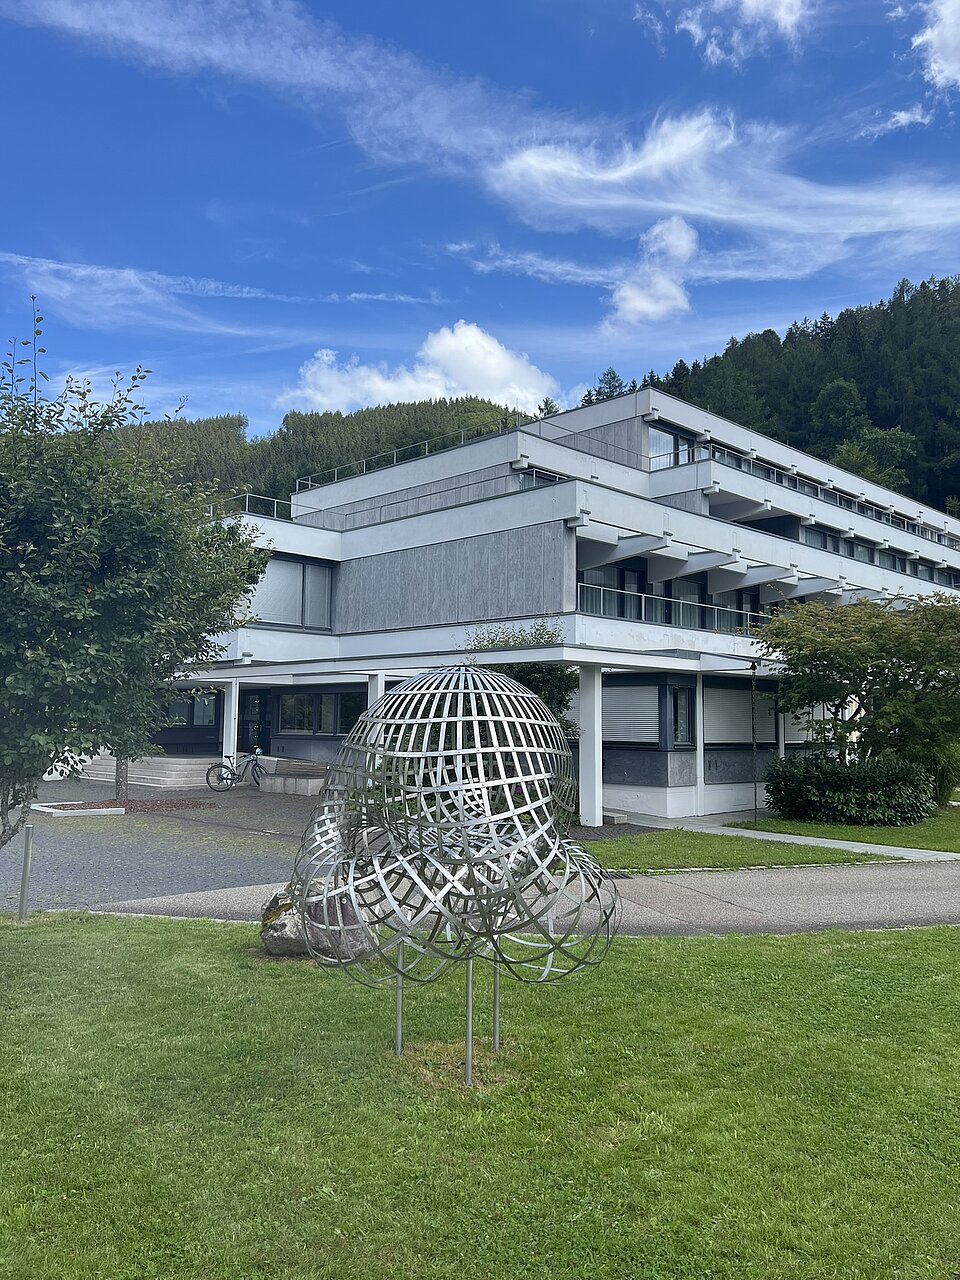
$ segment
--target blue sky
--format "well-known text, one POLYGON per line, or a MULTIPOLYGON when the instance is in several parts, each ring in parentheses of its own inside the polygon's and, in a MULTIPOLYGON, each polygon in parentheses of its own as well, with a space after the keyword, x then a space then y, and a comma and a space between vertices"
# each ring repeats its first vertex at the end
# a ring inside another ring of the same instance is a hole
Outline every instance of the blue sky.
POLYGON ((9 335, 29 330, 29 294, 40 295, 53 378, 79 373, 102 387, 113 370, 149 365, 148 405, 160 414, 185 397, 188 417, 243 410, 254 433, 275 429, 287 408, 323 409, 472 392, 530 409, 546 394, 571 404, 611 361, 627 377, 721 351, 729 337, 887 296, 899 279, 960 273, 960 0, 487 0, 481 7, 429 0, 296 3, 292 0, 0 0, 0 96, 8 136, 0 220, 0 310, 9 335))

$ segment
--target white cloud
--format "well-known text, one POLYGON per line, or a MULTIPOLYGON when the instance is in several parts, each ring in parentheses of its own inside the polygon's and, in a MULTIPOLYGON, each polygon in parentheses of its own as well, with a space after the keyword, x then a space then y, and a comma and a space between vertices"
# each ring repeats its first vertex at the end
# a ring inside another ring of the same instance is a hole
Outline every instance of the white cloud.
POLYGON ((913 47, 921 52, 926 78, 939 89, 960 89, 960 0, 927 0, 923 7, 927 25, 913 40, 913 47))
POLYGON ((45 307, 54 309, 71 323, 92 328, 110 329, 126 325, 147 326, 190 332, 245 336, 280 336, 277 328, 234 323, 199 306, 184 304, 180 299, 262 301, 290 304, 385 302, 403 304, 437 301, 399 293, 352 292, 345 294, 332 293, 311 298, 286 295, 255 287, 230 283, 208 278, 168 275, 153 271, 60 261, 0 251, 0 264, 19 277, 29 292, 38 295, 45 307))
POLYGON ((794 45, 813 14, 809 0, 703 0, 678 11, 675 20, 675 29, 688 35, 705 61, 712 65, 726 63, 737 66, 750 56, 766 48, 771 38, 777 37, 794 45))
POLYGON ((339 363, 336 351, 324 347, 301 367, 298 386, 281 397, 282 405, 303 408, 349 411, 364 406, 388 403, 476 395, 506 406, 531 410, 546 396, 558 397, 559 389, 555 380, 531 363, 526 355, 509 349, 477 325, 462 320, 427 335, 411 366, 361 363, 357 355, 339 363))
POLYGON ((934 116, 932 111, 918 103, 911 107, 892 112, 887 118, 863 129, 861 136, 876 137, 905 128, 916 126, 926 126, 933 122, 934 116))

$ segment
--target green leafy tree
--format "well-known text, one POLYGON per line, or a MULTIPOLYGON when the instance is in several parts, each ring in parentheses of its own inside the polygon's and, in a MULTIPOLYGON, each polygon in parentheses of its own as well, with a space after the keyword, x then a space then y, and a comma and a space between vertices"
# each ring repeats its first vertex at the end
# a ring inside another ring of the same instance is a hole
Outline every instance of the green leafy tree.
POLYGON ((561 411, 559 405, 550 396, 545 396, 537 410, 537 417, 541 419, 556 415, 561 411))
MULTIPOLYGON (((579 737, 579 728, 567 714, 572 695, 579 688, 579 673, 577 668, 566 664, 526 662, 520 661, 497 665, 484 663, 487 668, 509 676, 528 688, 539 697, 554 714, 569 737, 579 737)), ((467 649, 475 659, 478 654, 495 650, 543 647, 562 643, 563 636, 560 627, 544 618, 529 626, 511 626, 507 624, 496 624, 478 628, 467 638, 467 649)))
POLYGON ((812 602, 788 607, 755 635, 761 650, 779 671, 781 708, 806 720, 813 737, 825 745, 868 762, 890 751, 921 764, 960 739, 960 603, 953 596, 938 594, 927 597, 889 601, 862 600, 840 607, 812 602), (815 708, 824 708, 825 718, 814 718, 815 708))
POLYGON ((162 722, 161 687, 179 674, 208 666, 221 652, 214 636, 236 628, 238 608, 262 573, 264 557, 241 524, 210 519, 204 493, 173 481, 169 466, 140 434, 137 398, 147 372, 139 368, 126 385, 117 380, 111 400, 97 403, 86 384, 70 381, 54 399, 43 393, 38 365, 41 316, 35 316, 33 343, 10 353, 0 372, 0 575, 4 604, 0 633, 0 847, 10 841, 23 825, 40 780, 53 761, 108 748, 121 760, 151 753, 150 735, 162 722))
POLYGON ((906 467, 917 458, 917 442, 915 437, 899 428, 883 429, 870 427, 861 430, 856 437, 841 444, 831 459, 835 464, 862 477, 892 490, 903 492, 908 487, 909 475, 906 467))

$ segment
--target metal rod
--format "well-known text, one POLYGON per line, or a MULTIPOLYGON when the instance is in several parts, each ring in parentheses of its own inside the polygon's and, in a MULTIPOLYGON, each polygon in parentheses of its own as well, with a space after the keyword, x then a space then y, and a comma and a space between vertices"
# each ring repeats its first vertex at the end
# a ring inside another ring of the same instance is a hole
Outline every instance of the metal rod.
POLYGON ((464 1079, 467 1086, 472 1086, 473 1082, 473 958, 466 960, 466 1011, 464 1079))
POLYGON ((492 1047, 494 1052, 499 1051, 500 1045, 500 968, 499 963, 494 963, 493 968, 493 1020, 492 1047))
POLYGON ((18 912, 18 925, 24 925, 26 916, 32 858, 33 825, 28 823, 24 829, 24 846, 18 912))
MULTIPOLYGON (((403 1048, 403 978, 402 973, 398 973, 395 982, 395 1039, 394 1050, 396 1056, 401 1056, 403 1048)), ((398 961, 401 971, 403 964, 403 945, 401 941, 398 947, 398 961)))

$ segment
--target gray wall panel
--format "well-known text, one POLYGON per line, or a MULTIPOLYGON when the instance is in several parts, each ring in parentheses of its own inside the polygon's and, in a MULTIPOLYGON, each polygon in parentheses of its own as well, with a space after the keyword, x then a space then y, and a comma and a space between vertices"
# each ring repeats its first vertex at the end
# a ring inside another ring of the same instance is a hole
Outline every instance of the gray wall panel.
POLYGON ((562 612, 565 604, 565 527, 559 522, 467 538, 343 562, 338 573, 334 629, 344 633, 454 622, 470 622, 562 612))

